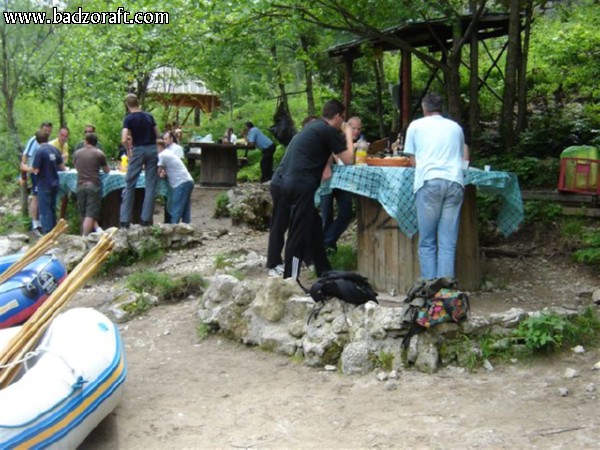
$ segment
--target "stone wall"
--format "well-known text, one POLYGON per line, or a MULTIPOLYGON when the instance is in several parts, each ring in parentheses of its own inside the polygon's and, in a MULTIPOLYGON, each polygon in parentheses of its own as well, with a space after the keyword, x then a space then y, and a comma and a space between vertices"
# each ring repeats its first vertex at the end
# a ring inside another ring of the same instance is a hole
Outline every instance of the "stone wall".
MULTIPOLYGON (((439 349, 446 340, 462 334, 475 335, 490 332, 507 334, 530 314, 522 310, 515 309, 486 318, 474 316, 462 324, 444 323, 412 336, 407 352, 404 356, 400 345, 410 326, 402 322, 406 306, 402 302, 395 306, 381 306, 373 302, 356 307, 335 299, 327 301, 321 311, 307 323, 315 304, 298 286, 294 281, 277 278, 241 281, 229 275, 217 274, 199 302, 198 315, 202 323, 235 340, 285 355, 299 357, 309 366, 336 366, 345 374, 365 373, 374 369, 383 354, 393 358, 393 368, 398 369, 408 363, 425 372, 435 372, 440 364, 439 349)), ((551 312, 576 315, 576 311, 555 309, 551 312)))

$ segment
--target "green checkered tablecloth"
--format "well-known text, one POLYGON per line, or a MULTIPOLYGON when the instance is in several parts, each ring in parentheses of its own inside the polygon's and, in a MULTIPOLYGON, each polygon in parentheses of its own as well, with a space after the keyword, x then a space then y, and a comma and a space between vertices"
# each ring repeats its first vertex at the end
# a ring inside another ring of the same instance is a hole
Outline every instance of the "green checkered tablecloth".
MULTIPOLYGON (((414 168, 394 167, 379 167, 360 165, 358 166, 333 166, 333 178, 323 183, 315 195, 315 204, 319 204, 321 194, 329 193, 332 188, 337 188, 377 200, 389 215, 396 220, 401 231, 410 238, 418 232, 415 202, 415 196, 413 192, 414 168)), ((496 171, 484 171, 476 169, 468 169, 465 173, 465 183, 476 185, 479 191, 485 194, 502 196, 499 214, 497 220, 498 227, 504 235, 508 235, 517 230, 524 217, 522 200, 517 177, 512 173, 496 171)))
MULTIPOLYGON (((125 187, 125 172, 116 171, 112 171, 108 174, 104 173, 100 173, 102 184, 102 193, 103 197, 115 190, 121 189, 125 187)), ((60 190, 59 195, 61 196, 67 193, 75 193, 77 189, 77 173, 74 169, 69 171, 59 172, 60 184, 60 190)), ((157 191, 158 195, 167 195, 168 191, 168 184, 165 180, 160 179, 158 184, 157 191)), ((136 188, 145 188, 145 175, 143 171, 139 177, 136 184, 136 188)))

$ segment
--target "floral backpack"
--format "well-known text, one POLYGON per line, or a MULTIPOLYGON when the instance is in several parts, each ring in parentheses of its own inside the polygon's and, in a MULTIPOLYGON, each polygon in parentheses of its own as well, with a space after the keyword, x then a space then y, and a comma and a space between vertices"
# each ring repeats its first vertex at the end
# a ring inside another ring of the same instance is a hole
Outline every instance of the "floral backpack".
POLYGON ((457 281, 452 278, 439 278, 428 281, 417 281, 409 291, 405 300, 406 306, 403 320, 410 328, 402 343, 402 347, 407 347, 412 336, 423 330, 444 322, 460 322, 468 318, 470 310, 468 295, 457 289, 457 281))

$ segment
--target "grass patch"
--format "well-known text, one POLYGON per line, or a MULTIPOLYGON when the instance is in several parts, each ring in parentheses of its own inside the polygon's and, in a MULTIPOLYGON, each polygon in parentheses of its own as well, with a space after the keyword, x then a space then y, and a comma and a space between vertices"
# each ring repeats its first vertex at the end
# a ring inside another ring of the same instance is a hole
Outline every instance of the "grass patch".
POLYGON ((151 306, 149 302, 147 302, 143 295, 138 295, 135 301, 123 305, 122 308, 125 312, 136 314, 140 314, 148 310, 151 306))
POLYGON ((394 355, 392 353, 388 352, 380 351, 378 355, 377 356, 377 366, 386 371, 391 371, 393 368, 394 359, 394 355))
POLYGON ((217 218, 222 217, 229 217, 230 215, 228 207, 229 205, 229 197, 226 193, 222 193, 217 196, 216 200, 216 204, 214 216, 217 218))
POLYGON ((328 258, 333 269, 340 270, 355 271, 358 266, 358 254, 356 249, 351 245, 340 245, 335 253, 328 254, 328 258))
POLYGON ((130 275, 127 279, 126 284, 128 288, 135 292, 145 292, 155 296, 162 301, 176 301, 187 297, 190 295, 198 295, 202 293, 206 285, 202 277, 196 274, 192 274, 180 276, 175 276, 146 270, 130 275))
POLYGON ((30 229, 31 222, 29 218, 25 216, 9 213, 0 216, 0 234, 5 235, 14 232, 22 232, 30 229))
POLYGON ((218 326, 214 326, 210 324, 202 323, 200 323, 197 328, 196 333, 198 338, 202 340, 206 339, 210 336, 214 334, 218 331, 218 326))

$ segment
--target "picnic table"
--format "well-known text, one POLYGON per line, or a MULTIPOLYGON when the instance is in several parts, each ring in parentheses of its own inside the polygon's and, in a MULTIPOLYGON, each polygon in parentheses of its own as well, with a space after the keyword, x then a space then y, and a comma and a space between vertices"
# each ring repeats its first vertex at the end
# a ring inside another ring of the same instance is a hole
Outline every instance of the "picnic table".
MULTIPOLYGON (((315 203, 319 202, 321 194, 329 192, 334 187, 357 194, 358 260, 358 270, 380 290, 406 292, 419 276, 417 225, 415 198, 413 191, 414 167, 378 167, 363 165, 353 166, 334 166, 332 178, 323 184, 316 194, 315 203)), ((462 209, 457 252, 456 275, 462 289, 475 289, 479 287, 481 275, 477 221, 476 189, 484 193, 501 196, 500 208, 497 220, 497 228, 506 236, 517 230, 524 217, 522 200, 517 178, 514 174, 500 171, 487 171, 471 168, 465 171, 465 196, 462 209)))
POLYGON ((251 147, 246 144, 231 144, 200 142, 190 142, 186 145, 189 149, 186 156, 188 164, 188 167, 191 171, 195 166, 195 161, 200 160, 201 166, 200 183, 204 186, 235 186, 237 182, 238 158, 238 150, 245 150, 244 156, 247 160, 247 154, 251 147))

